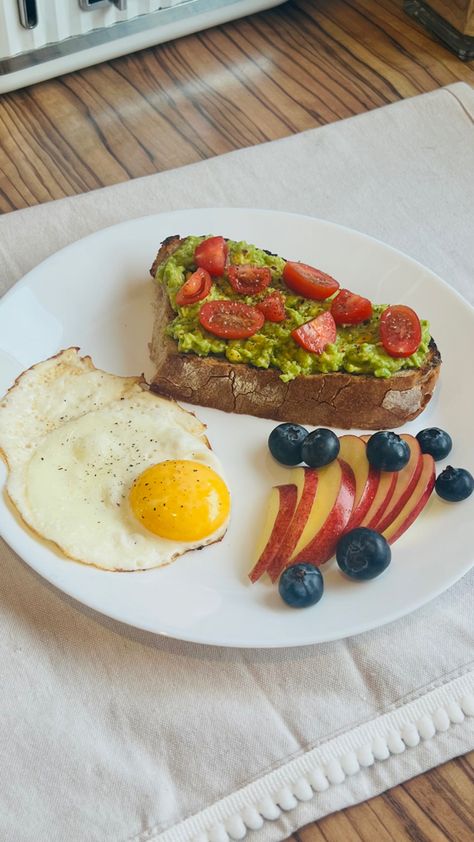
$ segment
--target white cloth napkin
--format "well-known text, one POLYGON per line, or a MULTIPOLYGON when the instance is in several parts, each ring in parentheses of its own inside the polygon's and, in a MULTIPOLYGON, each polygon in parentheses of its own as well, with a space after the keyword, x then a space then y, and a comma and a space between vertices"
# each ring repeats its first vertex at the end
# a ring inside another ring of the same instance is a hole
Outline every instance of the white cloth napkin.
MULTIPOLYGON (((472 572, 436 600, 400 621, 344 641, 288 650, 230 650, 188 644, 135 631, 87 610, 42 581, 4 543, 0 547, 0 839, 18 842, 209 842, 242 838, 249 829, 262 842, 276 842, 311 820, 367 798, 474 747, 472 724, 474 715, 472 572)), ((305 213, 339 222, 375 236, 425 262, 473 303, 474 91, 461 83, 357 117, 285 139, 73 198, 6 215, 0 219, 0 293, 51 252, 88 233, 127 218, 186 207, 213 206, 265 207, 305 213)))

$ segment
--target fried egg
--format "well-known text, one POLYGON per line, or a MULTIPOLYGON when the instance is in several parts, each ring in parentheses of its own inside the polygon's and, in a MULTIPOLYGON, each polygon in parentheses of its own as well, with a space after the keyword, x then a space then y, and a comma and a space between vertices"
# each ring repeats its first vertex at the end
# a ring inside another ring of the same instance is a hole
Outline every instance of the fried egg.
POLYGON ((0 404, 0 449, 8 467, 6 492, 23 520, 40 536, 55 543, 67 557, 105 569, 131 571, 165 565, 186 551, 220 540, 226 531, 230 513, 230 496, 218 458, 211 449, 202 422, 177 404, 148 391, 143 380, 116 376, 95 368, 90 357, 80 357, 77 349, 70 348, 22 373, 0 404))

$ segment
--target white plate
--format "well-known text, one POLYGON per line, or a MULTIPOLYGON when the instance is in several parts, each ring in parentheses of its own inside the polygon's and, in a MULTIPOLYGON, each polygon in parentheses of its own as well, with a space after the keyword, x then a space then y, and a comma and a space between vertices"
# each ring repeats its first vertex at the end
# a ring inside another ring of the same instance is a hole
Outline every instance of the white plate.
MULTIPOLYGON (((462 298, 428 269, 392 248, 361 234, 320 220, 291 214, 243 209, 186 210, 133 220, 98 232, 54 255, 23 278, 0 302, 0 395, 23 369, 70 345, 78 345, 100 367, 120 375, 152 374, 147 348, 152 326, 152 283, 148 271, 161 240, 171 234, 219 233, 233 239, 245 239, 289 258, 310 262, 338 278, 341 284, 370 297, 375 302, 406 302, 429 320, 444 360, 437 394, 420 418, 403 429, 413 432, 434 424, 450 431, 455 445, 448 462, 473 470, 473 390, 466 387, 466 360, 471 360, 474 312, 462 298)), ((23 529, 3 499, 0 503, 1 534, 14 550, 45 579, 86 605, 121 622, 170 637, 223 646, 254 647, 296 646, 347 637, 381 625, 409 613, 444 591, 470 569, 474 544, 474 497, 460 504, 445 504, 435 494, 418 520, 393 547, 391 565, 385 574, 369 583, 354 583, 344 578, 333 561, 325 569, 325 595, 317 606, 304 610, 289 609, 281 602, 276 587, 264 580, 252 586, 247 579, 254 542, 270 485, 285 481, 287 469, 274 463, 267 451, 266 440, 273 422, 199 407, 197 414, 208 426, 209 439, 223 463, 233 498, 232 522, 223 542, 183 557, 167 568, 131 574, 110 573, 69 561, 52 552, 23 529)))

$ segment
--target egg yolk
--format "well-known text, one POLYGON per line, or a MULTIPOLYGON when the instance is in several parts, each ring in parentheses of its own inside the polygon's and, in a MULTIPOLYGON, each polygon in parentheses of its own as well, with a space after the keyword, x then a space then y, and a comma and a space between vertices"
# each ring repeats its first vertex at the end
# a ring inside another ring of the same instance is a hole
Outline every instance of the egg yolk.
POLYGON ((228 517, 230 508, 230 496, 226 485, 220 476, 211 468, 203 463, 187 460, 166 460, 145 470, 133 483, 129 497, 132 510, 135 516, 146 529, 163 538, 182 541, 197 541, 210 535, 220 527, 228 517))

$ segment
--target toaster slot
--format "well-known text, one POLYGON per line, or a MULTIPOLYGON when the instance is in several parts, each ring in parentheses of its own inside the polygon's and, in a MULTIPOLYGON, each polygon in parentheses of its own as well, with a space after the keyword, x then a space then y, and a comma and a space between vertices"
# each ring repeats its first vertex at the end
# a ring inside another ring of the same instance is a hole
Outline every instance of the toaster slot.
POLYGON ((79 0, 79 4, 81 9, 85 11, 92 11, 97 8, 108 6, 111 0, 79 0))
POLYGON ((110 5, 112 3, 121 11, 127 10, 127 0, 79 0, 79 4, 81 9, 85 11, 93 11, 94 9, 110 5))
POLYGON ((22 26, 27 29, 31 29, 37 26, 38 21, 38 17, 36 0, 18 0, 18 5, 20 21, 22 26))

